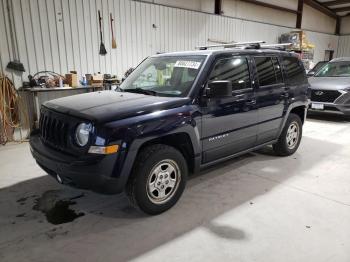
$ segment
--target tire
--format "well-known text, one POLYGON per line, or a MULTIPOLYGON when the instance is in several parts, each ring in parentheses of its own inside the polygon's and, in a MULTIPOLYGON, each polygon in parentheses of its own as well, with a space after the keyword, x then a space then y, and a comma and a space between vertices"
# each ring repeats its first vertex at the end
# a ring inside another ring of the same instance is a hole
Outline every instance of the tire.
POLYGON ((176 149, 170 146, 159 144, 146 147, 137 156, 134 167, 126 188, 127 194, 132 204, 139 207, 144 212, 150 215, 157 215, 167 210, 176 204, 178 200, 181 196, 185 188, 188 174, 188 169, 186 161, 181 153, 176 149))
POLYGON ((287 120, 280 136, 277 143, 273 145, 273 148, 276 154, 280 156, 288 156, 294 154, 298 148, 300 144, 302 136, 302 124, 301 120, 299 116, 291 112, 287 120))

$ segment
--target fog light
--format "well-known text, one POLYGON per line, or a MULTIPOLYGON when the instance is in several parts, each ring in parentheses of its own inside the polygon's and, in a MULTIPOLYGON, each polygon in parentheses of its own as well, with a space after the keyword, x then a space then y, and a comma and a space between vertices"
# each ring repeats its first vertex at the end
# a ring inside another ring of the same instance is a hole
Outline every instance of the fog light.
POLYGON ((119 149, 119 145, 112 145, 108 146, 90 146, 89 151, 87 152, 94 154, 103 154, 107 155, 108 154, 112 154, 118 152, 119 149))

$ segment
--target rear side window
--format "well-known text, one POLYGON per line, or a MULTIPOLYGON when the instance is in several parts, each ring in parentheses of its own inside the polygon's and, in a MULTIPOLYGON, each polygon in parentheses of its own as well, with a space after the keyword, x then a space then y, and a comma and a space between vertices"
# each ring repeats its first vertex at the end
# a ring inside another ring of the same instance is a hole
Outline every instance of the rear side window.
POLYGON ((306 81, 305 71, 302 63, 298 58, 294 57, 283 57, 283 65, 285 69, 287 76, 287 83, 289 84, 296 85, 306 83, 307 79, 306 81))
POLYGON ((276 77, 277 83, 282 83, 283 81, 281 67, 277 58, 278 57, 273 57, 272 59, 274 66, 275 73, 276 77))
POLYGON ((254 57, 257 70, 259 81, 259 85, 261 86, 265 86, 277 84, 283 82, 282 75, 279 63, 277 58, 276 57, 270 58, 272 57, 254 57))
POLYGON ((218 60, 215 65, 213 70, 210 75, 209 79, 210 81, 221 80, 230 80, 232 83, 232 90, 239 90, 244 89, 251 88, 250 76, 246 57, 234 57, 232 58, 227 58, 218 60))

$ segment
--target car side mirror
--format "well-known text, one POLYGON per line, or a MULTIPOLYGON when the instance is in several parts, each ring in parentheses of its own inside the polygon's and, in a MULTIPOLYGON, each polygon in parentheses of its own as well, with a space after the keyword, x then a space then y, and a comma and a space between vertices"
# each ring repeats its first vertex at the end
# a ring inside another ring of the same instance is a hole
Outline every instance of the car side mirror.
POLYGON ((311 77, 315 75, 315 71, 309 71, 307 74, 308 77, 311 77))
POLYGON ((232 97, 232 82, 227 80, 214 80, 216 81, 209 82, 207 87, 206 89, 206 93, 207 97, 211 98, 215 98, 232 97))

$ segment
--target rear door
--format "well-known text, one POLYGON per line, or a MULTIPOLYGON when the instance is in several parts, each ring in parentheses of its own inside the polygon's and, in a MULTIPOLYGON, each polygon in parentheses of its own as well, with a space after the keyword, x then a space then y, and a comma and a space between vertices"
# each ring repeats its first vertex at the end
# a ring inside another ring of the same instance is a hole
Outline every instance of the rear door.
POLYGON ((257 142, 258 145, 268 142, 277 138, 283 119, 287 109, 288 94, 288 90, 284 82, 280 62, 278 56, 256 56, 254 57, 256 72, 256 81, 258 85, 257 93, 258 119, 259 123, 258 127, 257 142))
POLYGON ((230 80, 232 83, 232 97, 218 98, 203 98, 203 103, 201 110, 203 115, 202 120, 202 139, 203 157, 202 162, 207 163, 236 153, 255 146, 257 131, 257 111, 255 93, 252 85, 250 73, 250 60, 245 56, 231 56, 226 58, 220 58, 214 63, 214 67, 210 74, 208 81, 223 80, 230 80))

